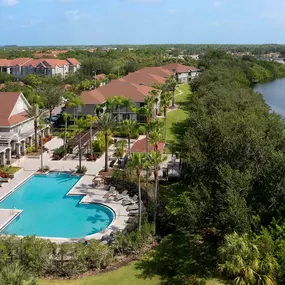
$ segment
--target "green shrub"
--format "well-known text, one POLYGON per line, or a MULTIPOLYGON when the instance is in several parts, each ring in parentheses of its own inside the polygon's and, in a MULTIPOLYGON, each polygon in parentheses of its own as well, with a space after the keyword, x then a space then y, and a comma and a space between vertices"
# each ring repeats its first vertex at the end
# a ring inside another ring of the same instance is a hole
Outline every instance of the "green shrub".
POLYGON ((33 147, 28 147, 26 148, 26 152, 27 154, 32 153, 37 151, 35 146, 31 146, 33 147))
POLYGON ((78 165, 76 168, 77 169, 76 172, 80 174, 85 174, 87 172, 87 168, 85 166, 81 166, 81 169, 78 165))
POLYGON ((153 224, 150 224, 146 221, 145 220, 142 226, 141 231, 141 232, 137 229, 126 233, 122 231, 123 232, 118 232, 115 237, 115 241, 112 245, 115 251, 121 254, 138 254, 145 251, 144 250, 154 241, 154 228, 153 224))
POLYGON ((0 236, 0 268, 3 268, 5 265, 16 262, 26 270, 27 269, 35 276, 44 276, 48 275, 61 276, 72 276, 77 275, 91 269, 101 269, 107 267, 113 255, 113 250, 109 247, 100 243, 99 241, 93 240, 86 245, 83 243, 75 243, 55 244, 48 240, 40 239, 33 237, 25 237, 21 240, 15 236, 0 236))
POLYGON ((146 130, 146 127, 144 125, 140 125, 138 129, 138 133, 141 135, 145 134, 146 130))
POLYGON ((58 160, 64 157, 66 153, 66 152, 63 146, 60 147, 54 150, 53 157, 54 159, 58 160))

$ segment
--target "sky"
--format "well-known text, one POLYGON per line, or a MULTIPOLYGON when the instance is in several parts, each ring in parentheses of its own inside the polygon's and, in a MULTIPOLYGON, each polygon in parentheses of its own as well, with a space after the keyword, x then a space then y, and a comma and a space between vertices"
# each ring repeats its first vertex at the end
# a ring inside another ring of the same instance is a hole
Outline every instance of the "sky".
POLYGON ((253 44, 274 43, 285 44, 285 0, 0 0, 0 46, 5 45, 89 45, 132 44, 172 44, 176 43, 195 44, 253 44))

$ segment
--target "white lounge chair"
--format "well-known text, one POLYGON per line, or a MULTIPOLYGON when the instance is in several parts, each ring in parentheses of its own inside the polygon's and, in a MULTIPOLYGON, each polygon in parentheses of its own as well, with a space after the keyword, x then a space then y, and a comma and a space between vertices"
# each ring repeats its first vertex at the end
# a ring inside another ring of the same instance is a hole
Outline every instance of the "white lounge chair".
POLYGON ((120 201, 123 200, 123 199, 125 196, 121 194, 117 194, 119 195, 114 196, 114 200, 116 201, 120 201))
POLYGON ((114 192, 116 189, 116 187, 112 186, 109 188, 109 192, 114 192))
POLYGON ((128 214, 130 216, 137 216, 138 214, 138 210, 131 210, 133 211, 129 211, 128 214))
POLYGON ((115 196, 119 193, 117 191, 111 192, 109 191, 102 197, 108 199, 113 196, 115 196))
POLYGON ((122 204, 124 206, 132 205, 135 203, 129 198, 125 198, 127 199, 123 199, 122 204))
POLYGON ((138 196, 135 194, 132 199, 133 202, 137 202, 138 200, 138 196))
POLYGON ((133 223, 137 222, 137 218, 135 217, 129 217, 127 221, 127 223, 133 223))
POLYGON ((129 211, 138 210, 139 205, 136 204, 128 206, 126 210, 129 211))

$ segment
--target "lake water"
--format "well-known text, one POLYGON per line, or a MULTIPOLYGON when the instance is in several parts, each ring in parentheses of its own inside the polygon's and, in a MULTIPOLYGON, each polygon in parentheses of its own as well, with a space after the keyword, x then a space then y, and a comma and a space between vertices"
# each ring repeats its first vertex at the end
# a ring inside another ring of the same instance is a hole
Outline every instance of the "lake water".
POLYGON ((281 78, 283 79, 278 79, 270 82, 257 84, 254 89, 256 91, 262 94, 263 94, 265 100, 272 110, 282 115, 283 116, 285 116, 285 78, 281 78))

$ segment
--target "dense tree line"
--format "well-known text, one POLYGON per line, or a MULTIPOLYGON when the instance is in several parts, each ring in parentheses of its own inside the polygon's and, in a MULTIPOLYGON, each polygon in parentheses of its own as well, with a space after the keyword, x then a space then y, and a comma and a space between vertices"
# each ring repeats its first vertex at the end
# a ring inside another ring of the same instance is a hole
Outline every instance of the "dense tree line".
POLYGON ((285 240, 284 231, 285 163, 285 144, 284 121, 278 114, 272 113, 261 95, 254 92, 251 87, 254 69, 257 65, 269 74, 268 79, 284 75, 283 66, 273 63, 269 64, 245 58, 237 58, 218 51, 211 51, 204 56, 199 64, 204 70, 202 76, 191 83, 193 93, 188 104, 189 117, 184 124, 177 126, 178 134, 181 134, 178 145, 183 157, 183 177, 182 182, 164 187, 160 218, 160 229, 162 234, 168 234, 154 253, 150 261, 140 262, 146 275, 158 274, 170 284, 203 284, 202 278, 215 275, 219 272, 221 277, 231 280, 236 284, 284 284, 284 244, 285 240))

